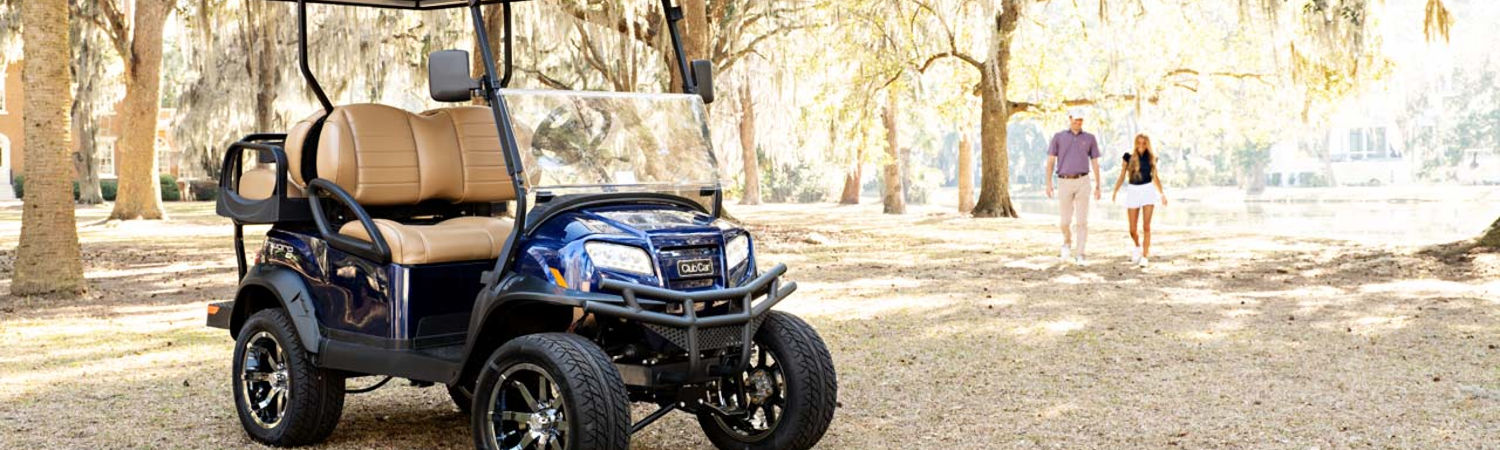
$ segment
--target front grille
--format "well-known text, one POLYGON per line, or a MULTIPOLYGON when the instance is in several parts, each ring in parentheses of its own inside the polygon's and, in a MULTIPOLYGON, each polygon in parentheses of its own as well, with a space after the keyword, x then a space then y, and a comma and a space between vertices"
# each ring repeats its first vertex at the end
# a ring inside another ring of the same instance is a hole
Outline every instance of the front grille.
POLYGON ((658 256, 663 274, 668 288, 678 290, 696 290, 716 287, 723 280, 725 269, 722 264, 721 251, 719 245, 707 246, 676 247, 664 248, 658 251, 658 256), (702 263, 707 262, 712 269, 708 272, 700 273, 682 273, 683 267, 678 263, 702 263))
MULTIPOLYGON (((743 325, 736 325, 698 329, 698 342, 700 350, 706 350, 742 346, 741 337, 744 325, 750 327, 750 336, 754 336, 765 316, 760 316, 743 325)), ((651 324, 644 324, 645 327, 682 349, 687 350, 689 329, 663 326, 651 324)))

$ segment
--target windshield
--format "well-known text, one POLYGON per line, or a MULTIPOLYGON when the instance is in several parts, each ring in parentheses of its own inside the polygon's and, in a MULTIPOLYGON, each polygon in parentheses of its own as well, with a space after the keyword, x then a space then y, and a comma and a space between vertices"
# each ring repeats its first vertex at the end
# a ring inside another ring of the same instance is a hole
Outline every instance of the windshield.
POLYGON ((503 95, 510 114, 518 148, 522 156, 525 181, 534 194, 546 196, 608 192, 647 192, 670 193, 690 192, 696 197, 701 190, 718 188, 717 170, 706 125, 705 109, 700 97, 686 94, 652 94, 527 90, 503 90, 503 95))

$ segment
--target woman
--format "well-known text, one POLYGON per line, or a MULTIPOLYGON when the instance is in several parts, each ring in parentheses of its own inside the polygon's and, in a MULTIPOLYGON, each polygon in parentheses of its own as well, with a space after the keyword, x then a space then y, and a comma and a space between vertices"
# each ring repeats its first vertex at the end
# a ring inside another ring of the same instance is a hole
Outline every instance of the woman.
POLYGON ((1150 252, 1151 232, 1151 223, 1154 207, 1159 204, 1166 205, 1167 202, 1157 170, 1157 161, 1148 136, 1140 134, 1135 137, 1134 150, 1123 155, 1124 163, 1112 194, 1112 201, 1115 201, 1122 185, 1128 180, 1125 205, 1127 208, 1130 234, 1135 244, 1132 254, 1132 262, 1142 267, 1147 267, 1150 252), (1142 222, 1141 233, 1137 232, 1138 219, 1142 222))

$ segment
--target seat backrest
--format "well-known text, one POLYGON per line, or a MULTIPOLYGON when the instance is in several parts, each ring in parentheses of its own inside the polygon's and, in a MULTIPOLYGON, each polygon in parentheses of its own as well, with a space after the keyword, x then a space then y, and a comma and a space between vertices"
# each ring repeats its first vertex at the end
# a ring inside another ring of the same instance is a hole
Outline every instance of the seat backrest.
POLYGON ((325 111, 320 110, 295 124, 288 133, 284 143, 284 151, 288 157, 288 182, 299 187, 305 187, 307 181, 303 175, 303 167, 315 168, 316 164, 312 161, 306 161, 311 164, 304 164, 305 151, 310 143, 313 147, 312 155, 316 153, 316 133, 320 130, 319 121, 327 115, 325 111))
MULTIPOLYGON (((335 108, 327 117, 318 136, 315 174, 344 188, 361 204, 374 206, 409 205, 431 200, 444 200, 456 203, 488 203, 515 200, 515 192, 507 170, 492 112, 487 107, 471 106, 443 108, 416 114, 392 107, 373 104, 358 104, 335 108)), ((294 174, 301 168, 293 162, 289 166, 294 174)), ((288 156, 295 161, 301 159, 300 151, 298 157, 288 156)), ((288 146, 294 145, 289 135, 288 146)))

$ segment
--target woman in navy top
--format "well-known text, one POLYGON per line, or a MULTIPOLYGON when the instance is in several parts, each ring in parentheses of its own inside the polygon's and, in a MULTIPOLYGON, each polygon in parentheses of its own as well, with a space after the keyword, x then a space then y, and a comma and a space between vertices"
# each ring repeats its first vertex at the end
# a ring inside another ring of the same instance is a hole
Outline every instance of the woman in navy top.
POLYGON ((1123 155, 1123 164, 1112 195, 1112 201, 1115 201, 1122 186, 1126 185, 1126 202, 1130 234, 1135 244, 1131 257, 1132 262, 1142 267, 1147 267, 1150 249, 1151 235, 1151 221, 1155 206, 1167 203, 1159 176, 1156 156, 1152 150, 1150 138, 1143 134, 1138 134, 1132 152, 1123 155), (1138 220, 1141 224, 1141 232, 1136 231, 1138 220))

